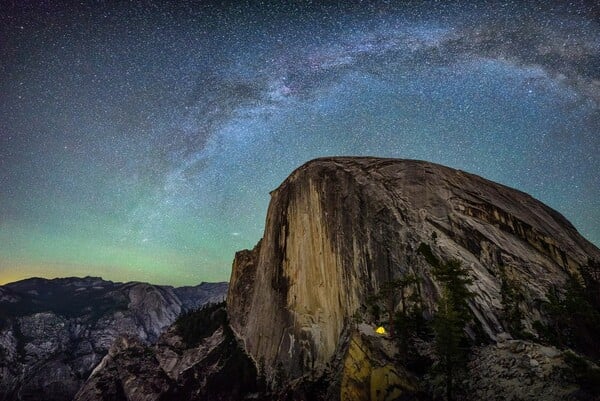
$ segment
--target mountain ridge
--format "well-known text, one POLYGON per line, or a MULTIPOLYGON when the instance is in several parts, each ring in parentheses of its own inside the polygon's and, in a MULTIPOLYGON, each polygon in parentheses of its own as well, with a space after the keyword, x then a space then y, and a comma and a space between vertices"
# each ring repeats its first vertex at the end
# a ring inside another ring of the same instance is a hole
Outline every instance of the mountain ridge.
POLYGON ((144 343, 151 343, 157 340, 161 333, 183 312, 197 308, 207 303, 222 301, 228 283, 207 283, 184 287, 160 286, 142 282, 114 282, 97 277, 88 276, 47 279, 43 278, 29 278, 0 286, 0 399, 10 400, 35 399, 35 394, 43 394, 45 400, 71 400, 87 376, 108 351, 113 342, 121 335, 128 334, 135 335, 144 343))

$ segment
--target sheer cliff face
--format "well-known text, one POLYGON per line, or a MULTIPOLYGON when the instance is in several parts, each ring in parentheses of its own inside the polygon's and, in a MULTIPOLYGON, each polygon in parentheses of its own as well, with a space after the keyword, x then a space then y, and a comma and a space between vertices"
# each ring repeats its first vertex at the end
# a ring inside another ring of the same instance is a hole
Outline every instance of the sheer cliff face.
POLYGON ((367 297, 377 292, 382 284, 410 272, 422 277, 425 303, 431 311, 439 291, 429 272, 431 267, 417 249, 421 243, 428 244, 436 257, 442 260, 457 259, 470 269, 476 296, 471 308, 485 332, 491 339, 504 330, 499 321, 500 303, 500 270, 518 284, 526 299, 526 327, 532 331, 531 322, 543 317, 537 307, 551 285, 564 283, 568 272, 575 273, 592 260, 600 260, 600 251, 582 237, 564 217, 526 194, 467 173, 426 162, 375 158, 331 158, 312 161, 297 169, 272 195, 263 239, 255 249, 238 253, 234 262, 227 303, 232 327, 254 359, 272 373, 280 363, 288 375, 295 376, 313 369, 320 370, 333 358, 347 324, 365 303, 367 297))

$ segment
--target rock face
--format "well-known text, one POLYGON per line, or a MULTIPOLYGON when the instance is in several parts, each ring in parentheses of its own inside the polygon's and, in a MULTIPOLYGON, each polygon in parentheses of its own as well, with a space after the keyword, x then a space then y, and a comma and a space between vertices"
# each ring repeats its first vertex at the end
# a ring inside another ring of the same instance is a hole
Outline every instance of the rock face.
POLYGON ((339 398, 345 401, 383 400, 412 399, 419 399, 420 386, 416 378, 401 365, 396 365, 386 362, 393 360, 397 351, 393 343, 375 333, 370 325, 361 324, 349 339, 344 354, 340 377, 340 391, 339 398))
POLYGON ((600 260, 600 250, 584 239, 562 215, 526 194, 468 173, 422 161, 370 158, 330 158, 311 161, 294 171, 271 195, 263 239, 253 251, 239 251, 234 262, 227 302, 231 326, 255 361, 264 365, 267 377, 275 377, 277 369, 283 369, 287 377, 295 378, 324 371, 335 362, 345 344, 340 340, 349 329, 352 317, 364 310, 368 297, 379 291, 383 284, 408 273, 413 273, 422 279, 425 313, 431 315, 440 289, 430 273, 431 267, 423 253, 417 250, 425 243, 434 257, 441 260, 458 259, 468 268, 473 282, 470 289, 476 294, 470 307, 488 341, 494 341, 499 333, 506 331, 501 322, 501 271, 517 284, 523 296, 523 325, 532 336, 537 335, 532 322, 546 319, 540 305, 551 287, 562 287, 569 274, 578 276, 582 267, 600 260))
MULTIPOLYGON (((272 195, 263 238, 253 250, 240 251, 235 256, 227 298, 227 315, 219 305, 183 316, 153 347, 126 336, 117 342, 76 396, 78 401, 210 399, 214 400, 417 401, 443 398, 443 384, 432 365, 436 360, 434 336, 428 332, 441 290, 432 270, 443 261, 460 260, 472 280, 467 331, 471 339, 467 376, 461 378, 456 400, 598 400, 600 367, 568 349, 563 340, 561 350, 541 343, 557 316, 550 316, 548 294, 563 295, 574 280, 582 279, 589 289, 600 289, 597 276, 589 282, 589 271, 599 271, 600 251, 582 237, 560 214, 521 192, 460 171, 425 162, 368 158, 332 158, 312 161, 297 169, 272 195), (419 278, 418 315, 422 331, 415 329, 407 344, 381 326, 370 300, 392 281, 410 274, 419 278), (510 308, 500 300, 509 293, 520 295, 510 308), (518 340, 509 333, 516 333, 507 312, 519 319, 518 340)), ((600 320, 600 298, 588 304, 578 301, 600 320)), ((584 331, 589 348, 600 349, 595 331, 584 331)))
MULTIPOLYGON (((119 337, 75 397, 75 401, 93 401, 109 399, 115 401, 188 400, 242 400, 250 393, 256 394, 256 369, 251 361, 243 351, 228 326, 222 321, 212 333, 208 333, 198 344, 188 344, 179 333, 176 324, 162 335, 157 343, 151 346, 145 345, 135 337, 129 336, 119 337)), ((217 313, 222 312, 221 316, 226 316, 222 306, 215 312, 205 312, 209 309, 194 313, 217 313)))
POLYGON ((566 380, 562 372, 568 370, 564 353, 553 347, 544 346, 527 341, 515 340, 503 341, 494 346, 476 347, 469 367, 470 375, 467 390, 475 399, 498 400, 514 399, 525 400, 550 400, 555 399, 564 400, 576 398, 571 396, 577 388, 575 384, 566 380))
POLYGON ((0 286, 0 400, 71 400, 91 371, 101 360, 117 337, 122 334, 134 335, 143 343, 153 343, 161 334, 182 312, 209 302, 217 302, 223 299, 227 289, 227 283, 204 283, 195 287, 174 288, 166 286, 156 286, 144 283, 115 283, 92 277, 47 280, 43 279, 31 279, 0 286))

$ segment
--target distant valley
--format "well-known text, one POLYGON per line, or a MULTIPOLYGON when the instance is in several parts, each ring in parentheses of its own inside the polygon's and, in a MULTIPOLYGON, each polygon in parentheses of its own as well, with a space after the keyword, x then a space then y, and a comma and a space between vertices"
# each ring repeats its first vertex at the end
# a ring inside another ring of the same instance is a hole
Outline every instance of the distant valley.
POLYGON ((32 278, 0 286, 0 400, 71 400, 84 381, 107 353, 110 346, 119 335, 133 335, 143 343, 150 344, 156 341, 163 331, 175 321, 180 314, 200 307, 208 303, 217 303, 224 299, 227 289, 227 283, 204 283, 194 286, 176 288, 136 282, 116 283, 96 277, 74 278, 53 279, 32 278))

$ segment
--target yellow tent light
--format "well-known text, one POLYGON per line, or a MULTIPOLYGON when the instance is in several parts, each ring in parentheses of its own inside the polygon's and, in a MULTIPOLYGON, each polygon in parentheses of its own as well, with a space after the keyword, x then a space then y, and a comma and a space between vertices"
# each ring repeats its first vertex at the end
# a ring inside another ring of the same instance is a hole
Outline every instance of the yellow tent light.
POLYGON ((377 331, 375 332, 382 335, 387 333, 386 332, 386 331, 384 327, 382 326, 378 327, 375 331, 377 331))

